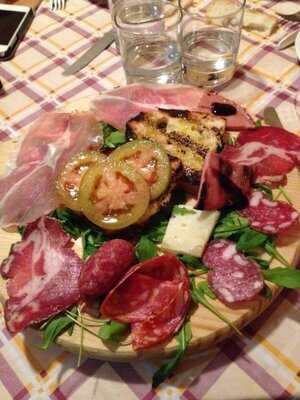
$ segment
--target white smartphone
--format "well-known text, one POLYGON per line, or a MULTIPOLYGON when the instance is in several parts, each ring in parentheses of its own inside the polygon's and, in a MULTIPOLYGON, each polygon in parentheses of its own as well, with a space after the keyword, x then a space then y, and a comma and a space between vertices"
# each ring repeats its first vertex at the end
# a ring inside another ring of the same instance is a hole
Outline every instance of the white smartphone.
POLYGON ((5 4, 0 4, 0 57, 6 57, 11 52, 13 47, 16 46, 18 40, 20 40, 22 35, 24 32, 28 23, 30 19, 29 17, 32 13, 32 9, 28 6, 24 6, 5 4))

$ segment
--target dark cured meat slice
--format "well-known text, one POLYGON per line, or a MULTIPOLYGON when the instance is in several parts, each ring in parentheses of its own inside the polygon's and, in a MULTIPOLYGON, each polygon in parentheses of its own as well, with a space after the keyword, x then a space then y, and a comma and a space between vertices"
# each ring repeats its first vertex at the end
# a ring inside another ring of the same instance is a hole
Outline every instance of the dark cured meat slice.
POLYGON ((138 350, 159 344, 168 339, 179 329, 185 317, 188 307, 190 299, 188 278, 185 267, 174 255, 166 254, 146 261, 131 268, 121 281, 108 295, 102 304, 101 308, 101 312, 103 316, 123 322, 132 323, 133 348, 138 350))
POLYGON ((241 166, 221 158, 220 154, 216 153, 210 152, 206 157, 201 179, 198 198, 198 204, 197 208, 205 210, 217 210, 230 205, 242 206, 246 204, 247 200, 246 196, 251 191, 252 173, 251 169, 245 166, 241 166))
POLYGON ((278 177, 279 181, 283 178, 279 177, 290 172, 296 165, 300 166, 300 137, 282 129, 273 127, 261 127, 256 129, 241 131, 239 135, 235 146, 226 146, 222 152, 222 158, 229 160, 237 164, 251 166, 256 176, 261 181, 267 182, 272 177, 278 177))
POLYGON ((252 228, 261 232, 268 234, 275 234, 284 232, 293 225, 297 223, 299 219, 299 214, 291 205, 286 202, 278 201, 272 201, 265 197, 262 192, 254 191, 249 198, 249 203, 247 207, 239 211, 240 214, 248 219, 252 228))
POLYGON ((206 249, 202 259, 205 265, 210 268, 208 275, 208 281, 219 300, 227 304, 232 305, 251 300, 263 289, 263 277, 260 269, 256 262, 245 257, 242 253, 237 251, 235 243, 227 240, 217 240, 209 243, 206 249))
POLYGON ((121 239, 113 239, 103 244, 97 252, 91 256, 85 264, 81 272, 79 286, 80 284, 80 292, 82 296, 98 296, 107 293, 118 282, 133 263, 135 259, 134 252, 134 246, 130 243, 121 239))
POLYGON ((80 296, 78 283, 82 262, 71 247, 72 243, 69 237, 54 219, 44 217, 29 225, 25 231, 23 240, 14 245, 9 256, 1 265, 1 273, 4 278, 8 278, 7 287, 8 299, 5 304, 4 313, 7 327, 10 332, 15 333, 20 331, 32 324, 46 319, 66 309, 79 301, 80 296))

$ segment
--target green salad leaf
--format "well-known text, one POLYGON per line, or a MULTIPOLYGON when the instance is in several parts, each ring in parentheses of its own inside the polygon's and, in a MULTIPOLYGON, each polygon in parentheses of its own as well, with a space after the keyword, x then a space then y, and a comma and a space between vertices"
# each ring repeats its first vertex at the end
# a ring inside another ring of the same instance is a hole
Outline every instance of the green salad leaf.
POLYGON ((291 268, 286 268, 278 267, 276 268, 269 269, 263 271, 264 279, 268 281, 272 282, 278 285, 286 288, 295 289, 300 288, 300 270, 291 268))
POLYGON ((235 211, 231 211, 223 216, 219 221, 214 231, 213 236, 216 239, 221 239, 221 238, 225 239, 237 234, 242 234, 249 225, 249 223, 247 219, 241 216, 235 211))
POLYGON ((112 126, 106 123, 100 123, 100 126, 102 130, 104 138, 104 148, 113 149, 127 142, 126 136, 124 132, 118 130, 112 126))
POLYGON ((139 262, 141 262, 154 257, 157 255, 157 245, 146 236, 141 236, 141 237, 137 244, 136 245, 135 252, 136 258, 137 258, 139 262))
POLYGON ((272 188, 265 184, 255 184, 254 186, 256 190, 263 192, 270 200, 273 200, 273 193, 272 188))
POLYGON ((242 234, 239 238, 237 242, 237 249, 244 252, 248 252, 261 246, 268 240, 269 236, 254 230, 248 227, 246 228, 245 228, 242 234))
POLYGON ((179 255, 178 258, 188 267, 204 273, 206 273, 208 272, 208 268, 204 265, 203 265, 199 259, 199 258, 189 255, 179 255))
POLYGON ((157 370, 153 376, 152 381, 152 389, 157 387, 168 378, 169 378, 174 371, 178 366, 183 357, 190 342, 192 338, 192 334, 190 322, 186 322, 183 326, 179 332, 175 337, 178 344, 177 350, 174 356, 170 359, 163 363, 161 367, 157 370))
POLYGON ((175 215, 180 215, 182 216, 190 214, 195 214, 196 212, 196 211, 190 208, 188 208, 182 205, 176 205, 173 207, 173 211, 172 214, 175 215))
POLYGON ((103 232, 94 230, 92 229, 88 229, 81 234, 83 251, 83 258, 84 260, 88 257, 94 254, 104 243, 107 239, 104 234, 103 232))
POLYGON ((102 340, 119 341, 129 328, 129 324, 120 323, 116 321, 107 321, 99 330, 98 335, 102 340))

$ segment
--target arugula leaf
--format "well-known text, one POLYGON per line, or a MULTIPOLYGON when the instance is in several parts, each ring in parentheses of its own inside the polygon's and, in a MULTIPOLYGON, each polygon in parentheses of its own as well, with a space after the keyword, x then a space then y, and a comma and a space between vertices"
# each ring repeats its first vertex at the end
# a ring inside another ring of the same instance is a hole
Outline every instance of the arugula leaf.
POLYGON ((276 189, 278 189, 278 193, 276 197, 277 200, 280 196, 280 195, 284 195, 283 196, 291 206, 293 204, 290 198, 287 194, 285 190, 282 186, 280 186, 276 189))
POLYGON ((163 239, 169 220, 162 212, 160 212, 152 217, 149 222, 148 227, 145 231, 145 235, 151 240, 156 243, 160 243, 163 239))
POLYGON ((197 287, 198 290, 203 292, 204 295, 206 295, 212 299, 216 299, 216 296, 209 286, 207 281, 203 281, 199 283, 197 287))
MULTIPOLYGON (((42 350, 47 350, 56 340, 58 336, 59 336, 69 329, 74 326, 74 322, 70 319, 68 315, 64 313, 61 313, 54 317, 55 318, 50 318, 48 322, 44 323, 42 326, 43 335, 42 344, 38 347, 42 350)), ((77 316, 78 314, 77 307, 72 307, 74 308, 70 311, 77 316)))
POLYGON ((17 230, 21 237, 23 237, 24 232, 25 230, 25 226, 21 226, 21 225, 17 227, 17 230))
POLYGON ((141 262, 148 259, 155 257, 157 254, 157 248, 156 244, 151 241, 147 236, 141 236, 141 237, 137 244, 136 243, 135 254, 137 259, 141 262))
POLYGON ((121 131, 120 131, 108 124, 104 123, 100 123, 100 126, 102 130, 104 138, 104 143, 103 147, 106 148, 113 149, 127 142, 125 133, 121 131))
POLYGON ((63 229, 73 237, 76 239, 80 237, 82 232, 82 230, 86 230, 88 225, 88 223, 80 216, 74 213, 74 212, 67 208, 57 208, 51 215, 51 217, 57 219, 60 224, 62 225, 63 229))
POLYGON ((84 261, 88 256, 90 256, 96 252, 99 247, 107 240, 103 232, 99 231, 96 231, 92 229, 88 229, 81 234, 81 235, 83 251, 83 257, 84 261))
POLYGON ((268 185, 262 184, 255 184, 254 186, 256 190, 263 192, 270 200, 273 200, 273 194, 272 190, 268 185))
POLYGON ((242 234, 239 238, 237 244, 237 249, 244 252, 247 252, 256 248, 262 245, 268 240, 269 236, 266 235, 262 233, 256 231, 250 228, 246 228, 242 234))
POLYGON ((125 324, 114 321, 108 321, 99 329, 98 336, 103 340, 119 341, 122 336, 128 330, 129 326, 128 324, 125 324))
POLYGON ((201 271, 204 273, 208 272, 208 268, 200 262, 199 258, 189 255, 180 255, 178 258, 186 265, 191 268, 201 271))
POLYGON ((240 216, 237 212, 233 211, 232 211, 220 219, 214 231, 213 235, 215 239, 225 238, 229 238, 231 236, 236 234, 240 234, 244 232, 245 228, 247 228, 249 224, 248 220, 245 218, 240 216))
POLYGON ((195 210, 188 208, 182 205, 176 205, 173 207, 173 211, 172 214, 175 215, 180 215, 182 216, 190 214, 195 214, 196 212, 195 210))
POLYGON ((262 125, 262 120, 258 119, 257 121, 256 119, 255 126, 257 127, 261 127, 262 125))
POLYGON ((280 253, 277 249, 274 243, 274 238, 271 237, 270 236, 268 240, 265 244, 264 248, 266 252, 274 258, 276 259, 284 265, 289 268, 292 268, 292 266, 280 253))
POLYGON ((265 298, 270 300, 272 297, 273 296, 272 291, 269 286, 265 283, 264 282, 264 286, 260 293, 260 295, 264 297, 265 298))
POLYGON ((210 303, 205 297, 207 294, 201 286, 200 287, 196 285, 196 282, 194 278, 191 278, 191 293, 193 301, 197 304, 201 304, 206 308, 212 312, 214 314, 220 319, 231 327, 238 335, 242 335, 242 334, 238 328, 221 313, 217 310, 217 308, 210 303))
POLYGON ((264 269, 268 269, 270 265, 270 261, 266 260, 254 255, 247 255, 247 257, 253 260, 258 263, 261 268, 264 269))
POLYGON ((268 281, 272 282, 280 286, 292 289, 300 288, 300 270, 290 268, 286 268, 279 267, 270 269, 263 271, 264 278, 268 281))
POLYGON ((178 348, 177 351, 173 357, 167 361, 163 363, 161 367, 157 370, 153 376, 152 381, 152 387, 153 389, 157 387, 168 378, 172 374, 179 364, 185 353, 189 343, 191 341, 192 335, 191 329, 190 322, 184 323, 184 325, 176 336, 176 340, 178 344, 178 348))
POLYGON ((230 145, 234 146, 236 144, 237 138, 232 136, 229 136, 227 142, 228 145, 230 145))

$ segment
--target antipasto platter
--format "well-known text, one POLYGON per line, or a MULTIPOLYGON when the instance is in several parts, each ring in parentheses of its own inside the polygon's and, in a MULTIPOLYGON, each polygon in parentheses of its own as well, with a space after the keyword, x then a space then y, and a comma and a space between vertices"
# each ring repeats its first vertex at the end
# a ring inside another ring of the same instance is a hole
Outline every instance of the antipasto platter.
MULTIPOLYGON (((276 297, 283 287, 300 288, 299 272, 292 268, 298 263, 299 243, 298 212, 300 208, 299 177, 298 173, 300 141, 297 136, 278 128, 258 126, 243 108, 222 96, 189 86, 153 86, 137 84, 114 90, 93 100, 85 99, 67 104, 63 110, 42 115, 32 126, 10 160, 10 169, 0 181, 0 204, 1 242, 0 248, 2 283, 0 290, 7 328, 14 334, 30 326, 40 330, 43 338, 41 348, 47 349, 54 341, 69 350, 97 358, 126 361, 141 358, 174 356, 155 378, 154 387, 169 376, 187 351, 204 349, 222 340, 230 334, 241 334, 240 329, 262 313, 276 297)), ((2 167, 7 164, 9 150, 17 147, 11 143, 1 144, 0 155, 2 167)))

